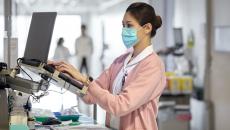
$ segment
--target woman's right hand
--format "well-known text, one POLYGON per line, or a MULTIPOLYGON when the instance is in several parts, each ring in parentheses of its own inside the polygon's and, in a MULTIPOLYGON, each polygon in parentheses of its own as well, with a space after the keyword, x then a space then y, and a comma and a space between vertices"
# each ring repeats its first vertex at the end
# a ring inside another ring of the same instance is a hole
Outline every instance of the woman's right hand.
POLYGON ((83 83, 85 83, 87 81, 87 77, 81 74, 78 69, 77 69, 73 66, 70 64, 63 61, 48 61, 48 64, 54 65, 57 70, 61 72, 66 73, 75 79, 83 83))

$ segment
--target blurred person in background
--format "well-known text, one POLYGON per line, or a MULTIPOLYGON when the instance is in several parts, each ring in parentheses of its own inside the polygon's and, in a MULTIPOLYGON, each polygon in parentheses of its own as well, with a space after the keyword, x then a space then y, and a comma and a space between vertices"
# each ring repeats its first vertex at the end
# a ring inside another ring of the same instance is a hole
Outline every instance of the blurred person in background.
POLYGON ((155 14, 154 8, 149 4, 141 2, 137 2, 132 4, 127 8, 122 21, 123 26, 122 31, 122 38, 124 45, 128 48, 133 48, 133 52, 127 52, 116 58, 109 68, 104 71, 98 78, 94 80, 89 76, 85 76, 70 64, 63 62, 51 62, 49 63, 55 65, 56 69, 69 75, 81 82, 86 86, 88 86, 87 94, 82 97, 83 101, 89 104, 99 104, 106 112, 106 126, 116 130, 158 130, 156 118, 157 118, 158 108, 158 101, 165 87, 166 83, 165 71, 163 63, 158 55, 154 52, 152 43, 151 42, 151 38, 155 36, 158 29, 162 24, 161 17, 155 14))
POLYGON ((69 58, 70 56, 70 52, 68 48, 63 45, 64 41, 64 38, 62 37, 58 39, 57 46, 55 50, 55 52, 53 58, 53 59, 58 60, 65 60, 69 58))
POLYGON ((85 73, 88 74, 90 73, 90 67, 89 69, 92 53, 93 55, 93 43, 91 37, 86 34, 87 27, 85 26, 87 25, 82 24, 81 27, 81 36, 76 39, 75 46, 75 52, 77 56, 79 62, 78 62, 80 66, 80 72, 83 72, 83 69, 85 69, 85 73))
MULTIPOLYGON (((81 27, 81 36, 76 39, 75 44, 75 53, 77 57, 78 61, 78 65, 80 68, 80 72, 89 75, 90 71, 90 67, 91 57, 93 53, 93 43, 91 37, 86 34, 87 28, 88 27, 84 24, 82 24, 81 27), (86 71, 83 71, 84 70, 86 71)), ((79 112, 88 116, 91 117, 93 116, 93 107, 86 104, 78 97, 77 98, 78 104, 78 108, 79 112)))

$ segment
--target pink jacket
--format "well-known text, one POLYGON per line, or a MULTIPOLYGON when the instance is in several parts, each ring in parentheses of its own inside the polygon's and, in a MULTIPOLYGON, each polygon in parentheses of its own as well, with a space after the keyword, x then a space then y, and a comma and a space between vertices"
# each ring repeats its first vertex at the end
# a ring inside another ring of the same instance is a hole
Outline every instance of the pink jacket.
POLYGON ((140 62, 130 73, 127 78, 122 91, 119 95, 112 95, 112 88, 113 82, 120 69, 122 68, 124 61, 128 54, 125 54, 117 58, 110 67, 106 70, 95 80, 90 84, 88 94, 82 98, 87 104, 98 103, 102 108, 106 110, 106 126, 108 126, 109 128, 110 116, 112 114, 120 117, 120 130, 158 130, 156 119, 158 110, 158 101, 161 94, 165 86, 166 80, 164 73, 164 66, 157 54, 153 53, 147 57, 140 62))

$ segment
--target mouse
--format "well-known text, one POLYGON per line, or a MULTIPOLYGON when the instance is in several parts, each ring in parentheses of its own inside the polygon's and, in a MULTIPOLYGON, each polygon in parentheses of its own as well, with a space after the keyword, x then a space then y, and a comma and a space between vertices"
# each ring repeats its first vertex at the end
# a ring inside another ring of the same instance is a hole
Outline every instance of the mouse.
POLYGON ((42 125, 54 125, 61 124, 61 121, 53 117, 48 117, 50 118, 46 118, 48 119, 44 121, 43 120, 42 125))

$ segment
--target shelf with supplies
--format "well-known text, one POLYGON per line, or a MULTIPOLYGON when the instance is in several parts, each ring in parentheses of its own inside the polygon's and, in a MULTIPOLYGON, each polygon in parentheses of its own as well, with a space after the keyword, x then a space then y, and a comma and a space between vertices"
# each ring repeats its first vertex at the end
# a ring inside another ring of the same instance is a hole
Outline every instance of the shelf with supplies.
POLYGON ((177 75, 172 72, 166 72, 166 87, 163 93, 163 94, 180 95, 190 95, 192 93, 193 87, 193 77, 188 75, 177 76, 177 75))
POLYGON ((192 76, 188 76, 186 75, 182 76, 178 76, 172 72, 166 72, 166 79, 167 81, 165 89, 162 94, 160 98, 160 101, 173 101, 177 104, 175 105, 189 105, 191 94, 192 96, 193 86, 193 80, 192 76))
POLYGON ((167 129, 174 130, 182 129, 185 130, 189 130, 190 128, 190 121, 192 117, 191 115, 190 104, 190 99, 192 95, 193 87, 193 77, 187 75, 179 76, 171 72, 166 72, 166 75, 167 81, 165 89, 162 94, 159 100, 159 107, 158 122, 159 130, 169 130, 167 129))

